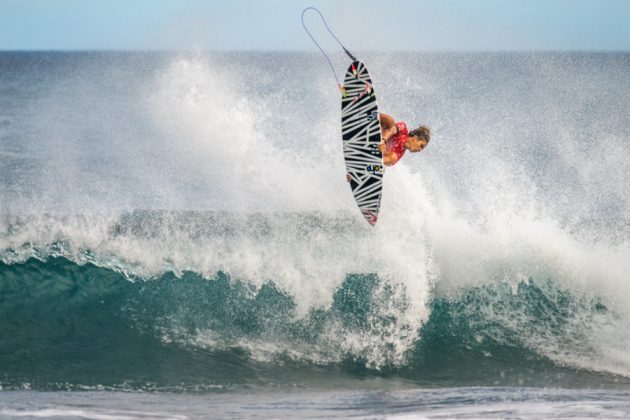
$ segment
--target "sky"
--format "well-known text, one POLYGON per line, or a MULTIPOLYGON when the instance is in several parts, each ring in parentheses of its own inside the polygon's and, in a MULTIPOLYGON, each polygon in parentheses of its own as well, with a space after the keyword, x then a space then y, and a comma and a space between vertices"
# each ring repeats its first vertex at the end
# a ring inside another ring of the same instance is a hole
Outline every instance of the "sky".
MULTIPOLYGON (((308 6, 315 6, 323 13, 331 27, 351 50, 468 51, 547 51, 551 50, 630 51, 630 0, 309 0, 0 0, 0 50, 311 50, 315 48, 303 30, 300 19, 301 11, 308 6)), ((319 18, 313 13, 304 18, 314 34, 328 46, 319 18)))

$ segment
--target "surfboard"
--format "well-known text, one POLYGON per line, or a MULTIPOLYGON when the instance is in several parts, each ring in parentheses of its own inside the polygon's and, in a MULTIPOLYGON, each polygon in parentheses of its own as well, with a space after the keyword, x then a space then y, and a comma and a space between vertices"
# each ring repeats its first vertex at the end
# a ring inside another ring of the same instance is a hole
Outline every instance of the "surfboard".
POLYGON ((373 226, 377 223, 380 206, 384 168, 382 155, 378 148, 381 141, 381 134, 378 109, 373 86, 367 67, 360 61, 355 61, 349 66, 345 76, 342 91, 342 113, 341 118, 343 151, 347 172, 351 178, 349 183, 357 205, 366 220, 373 226))

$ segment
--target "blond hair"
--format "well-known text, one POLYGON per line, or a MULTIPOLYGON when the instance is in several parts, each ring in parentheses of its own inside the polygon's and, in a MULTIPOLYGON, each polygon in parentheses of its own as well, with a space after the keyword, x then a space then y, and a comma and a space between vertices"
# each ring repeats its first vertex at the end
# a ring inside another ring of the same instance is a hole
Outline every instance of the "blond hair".
POLYGON ((409 136, 412 137, 416 137, 425 140, 427 144, 429 143, 431 136, 431 131, 429 127, 427 126, 422 125, 415 129, 410 132, 409 131, 409 136))

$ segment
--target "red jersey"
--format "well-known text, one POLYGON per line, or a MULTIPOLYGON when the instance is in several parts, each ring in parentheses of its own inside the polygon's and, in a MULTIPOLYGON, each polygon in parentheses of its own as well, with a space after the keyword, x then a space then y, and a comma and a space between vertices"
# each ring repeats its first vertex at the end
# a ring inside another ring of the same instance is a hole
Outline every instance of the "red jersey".
POLYGON ((396 122, 395 124, 397 128, 397 134, 391 137, 386 143, 386 150, 396 153, 397 159, 391 164, 393 165, 399 161, 402 157, 406 151, 405 144, 408 139, 408 130, 404 122, 396 122))

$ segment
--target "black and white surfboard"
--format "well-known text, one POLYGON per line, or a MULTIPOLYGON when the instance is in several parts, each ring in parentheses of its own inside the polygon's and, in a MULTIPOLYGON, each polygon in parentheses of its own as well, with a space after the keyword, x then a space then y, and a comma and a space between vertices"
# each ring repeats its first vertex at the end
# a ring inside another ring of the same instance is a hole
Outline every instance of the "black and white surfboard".
POLYGON ((347 70, 342 91, 342 114, 341 121, 342 127, 343 149, 347 172, 351 178, 350 185, 356 202, 365 219, 373 226, 377 223, 380 205, 384 167, 381 153, 378 148, 381 141, 381 135, 378 110, 372 82, 366 66, 361 61, 354 61, 347 70))

